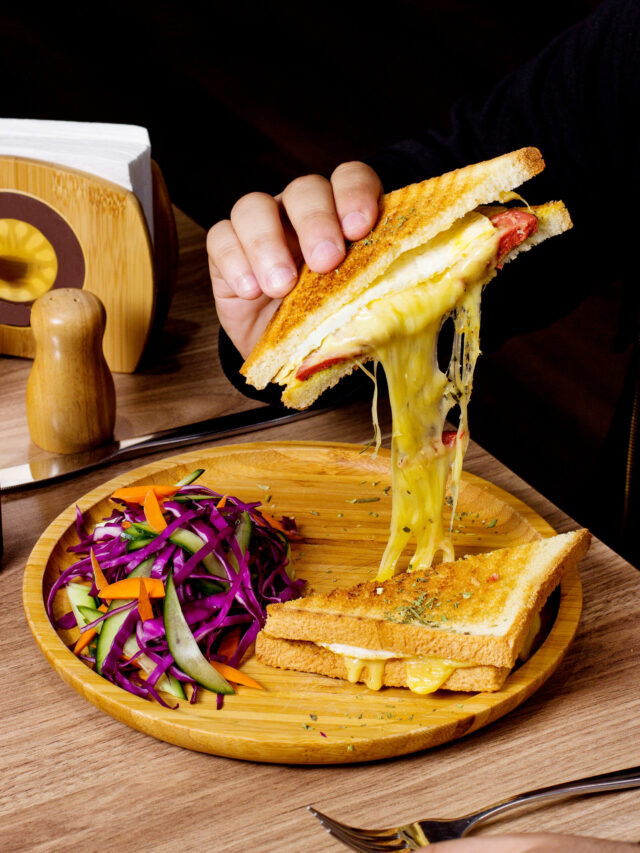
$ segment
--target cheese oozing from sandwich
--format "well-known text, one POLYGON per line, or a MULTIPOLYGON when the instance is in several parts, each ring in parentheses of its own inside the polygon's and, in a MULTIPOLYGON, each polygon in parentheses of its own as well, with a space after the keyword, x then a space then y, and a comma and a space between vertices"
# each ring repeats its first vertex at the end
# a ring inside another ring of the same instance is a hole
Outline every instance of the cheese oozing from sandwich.
POLYGON ((442 520, 444 499, 448 480, 453 518, 464 453, 468 442, 468 407, 475 364, 479 354, 480 304, 482 289, 494 275, 503 255, 536 230, 537 222, 534 215, 520 210, 493 209, 491 217, 474 210, 422 247, 404 253, 369 289, 370 300, 355 314, 341 323, 340 311, 330 320, 335 332, 326 335, 312 354, 298 367, 293 380, 290 368, 280 372, 276 380, 290 385, 345 359, 380 361, 386 374, 392 413, 392 514, 389 539, 376 578, 384 581, 395 574, 399 558, 412 539, 417 544, 408 569, 417 570, 429 567, 439 552, 443 561, 454 560, 454 548, 442 520), (453 350, 446 373, 438 365, 438 339, 443 323, 450 316, 454 324, 453 350), (458 432, 445 431, 446 418, 456 404, 459 408, 458 432))
POLYGON ((358 682, 361 678, 369 689, 380 690, 384 681, 384 670, 386 661, 394 659, 405 659, 407 687, 413 692, 423 695, 434 692, 442 686, 456 669, 472 667, 476 664, 457 661, 431 656, 418 658, 392 651, 367 649, 339 644, 318 643, 342 658, 347 674, 347 680, 352 683, 358 682))

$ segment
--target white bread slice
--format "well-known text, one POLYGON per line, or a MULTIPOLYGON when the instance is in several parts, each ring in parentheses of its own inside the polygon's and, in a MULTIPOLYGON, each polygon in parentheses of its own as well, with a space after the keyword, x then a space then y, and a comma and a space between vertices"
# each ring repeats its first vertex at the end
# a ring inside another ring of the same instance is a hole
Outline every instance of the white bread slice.
MULTIPOLYGON (((304 265, 295 288, 284 300, 241 370, 251 384, 261 388, 274 379, 282 381, 278 374, 297 367, 321 342, 319 329, 325 336, 335 314, 340 313, 340 321, 343 325, 369 301, 368 290, 400 256, 429 242, 477 207, 497 200, 545 167, 538 149, 525 148, 385 195, 381 216, 373 231, 365 238, 351 245, 342 264, 332 272, 324 275, 313 273, 304 265)), ((292 381, 282 397, 288 406, 303 408, 311 404, 321 392, 335 384, 356 366, 352 359, 313 375, 304 382, 292 381)), ((572 226, 569 216, 561 202, 555 202, 542 212, 539 231, 511 252, 505 260, 510 260, 520 252, 572 226)), ((406 287, 416 283, 408 280, 406 287)))
MULTIPOLYGON (((371 581, 346 589, 337 589, 326 595, 314 594, 295 600, 268 606, 264 637, 317 644, 340 644, 375 651, 379 650, 417 657, 431 656, 507 669, 513 667, 532 622, 568 567, 576 565, 588 550, 591 535, 585 529, 517 546, 471 556, 423 570, 400 574, 384 582, 371 581)), ((272 664, 275 658, 264 651, 270 644, 259 639, 255 647, 259 659, 272 664)))
MULTIPOLYGON (((343 657, 313 643, 271 637, 261 631, 256 642, 256 653, 260 661, 270 666, 297 671, 315 673, 348 681, 348 671, 343 657)), ((441 689, 469 692, 491 692, 501 689, 509 674, 511 668, 486 665, 478 665, 454 670, 442 684, 441 689)), ((408 687, 406 660, 392 659, 385 663, 382 686, 391 687, 408 687)), ((370 674, 366 664, 357 680, 365 683, 370 674)))

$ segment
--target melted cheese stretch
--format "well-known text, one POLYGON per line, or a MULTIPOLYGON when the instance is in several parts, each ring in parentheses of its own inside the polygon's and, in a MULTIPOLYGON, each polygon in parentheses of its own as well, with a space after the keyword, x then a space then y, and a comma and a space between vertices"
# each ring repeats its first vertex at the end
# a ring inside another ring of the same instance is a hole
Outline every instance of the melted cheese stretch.
MULTIPOLYGON (((371 304, 361 321, 367 327, 362 337, 374 342, 374 355, 382 364, 387 378, 393 421, 392 450, 392 515, 389 540, 381 561, 377 579, 384 580, 395 574, 398 559, 410 540, 416 540, 416 550, 409 567, 413 571, 429 567, 438 551, 444 560, 454 559, 453 545, 443 529, 442 516, 447 479, 451 471, 452 517, 454 512, 464 453, 468 440, 467 410, 475 364, 479 353, 480 301, 483 287, 495 272, 493 265, 497 249, 496 230, 487 218, 475 213, 469 216, 453 246, 455 252, 466 243, 461 259, 448 270, 413 289, 371 304), (453 314, 454 338, 452 357, 446 375, 438 367, 437 344, 443 320, 453 314), (451 449, 442 444, 442 435, 447 415, 457 402, 460 409, 458 436, 451 449), (393 334, 385 340, 380 328, 393 329, 393 334)), ((350 326, 358 335, 359 323, 350 326)))
POLYGON ((422 695, 434 692, 442 686, 456 669, 473 667, 475 664, 434 657, 415 658, 384 650, 370 650, 336 644, 318 644, 342 657, 347 673, 347 680, 352 683, 358 682, 361 678, 369 689, 378 690, 383 686, 385 662, 390 659, 405 659, 407 685, 412 691, 422 695))
MULTIPOLYGON (((399 557, 412 539, 417 543, 409 570, 428 568, 439 551, 443 560, 455 559, 451 540, 444 532, 442 520, 444 498, 449 474, 453 519, 464 453, 468 442, 467 408, 472 386, 473 371, 479 352, 480 300, 483 287, 494 275, 500 233, 486 216, 474 210, 426 246, 403 254, 370 289, 372 301, 339 324, 340 312, 331 320, 338 331, 326 336, 305 363, 320 364, 330 359, 351 358, 374 359, 382 364, 386 374, 393 419, 392 452, 392 513, 390 536, 376 578, 383 581, 396 574, 399 557), (444 320, 451 315, 454 323, 453 353, 446 373, 440 370, 437 357, 438 336, 444 320), (450 448, 442 443, 442 433, 448 413, 457 404, 461 410, 457 439, 450 448)), ((288 376, 277 376, 278 381, 286 381, 288 376)))

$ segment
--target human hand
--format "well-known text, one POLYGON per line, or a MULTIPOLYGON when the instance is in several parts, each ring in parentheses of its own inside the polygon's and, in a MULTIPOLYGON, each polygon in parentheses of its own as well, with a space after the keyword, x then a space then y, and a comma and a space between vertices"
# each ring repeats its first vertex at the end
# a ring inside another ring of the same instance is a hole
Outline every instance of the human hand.
POLYGON ((429 845, 428 849, 434 853, 630 853, 638 850, 638 845, 631 843, 551 833, 525 833, 500 836, 495 835, 461 839, 429 845))
POLYGON ((302 257, 314 272, 323 273, 334 269, 345 257, 345 238, 352 241, 362 239, 377 222, 383 187, 376 173, 364 163, 354 161, 341 164, 332 174, 330 181, 318 175, 309 175, 295 179, 276 197, 256 192, 244 196, 233 206, 230 219, 218 222, 209 231, 207 241, 210 273, 218 317, 225 330, 244 358, 248 356, 281 300, 293 287, 297 280, 297 266, 302 257))

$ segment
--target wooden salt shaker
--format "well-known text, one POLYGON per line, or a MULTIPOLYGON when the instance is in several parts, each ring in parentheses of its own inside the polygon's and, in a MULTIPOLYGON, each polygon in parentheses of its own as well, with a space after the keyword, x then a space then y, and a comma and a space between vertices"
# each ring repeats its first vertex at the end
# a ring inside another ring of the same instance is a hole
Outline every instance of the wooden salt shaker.
POLYGON ((26 401, 28 425, 33 442, 45 450, 58 453, 73 453, 99 446, 112 439, 115 420, 115 392, 113 379, 105 360, 102 345, 106 321, 105 309, 97 296, 85 290, 60 288, 51 290, 35 301, 31 311, 31 324, 36 345, 36 354, 27 385, 26 401))

